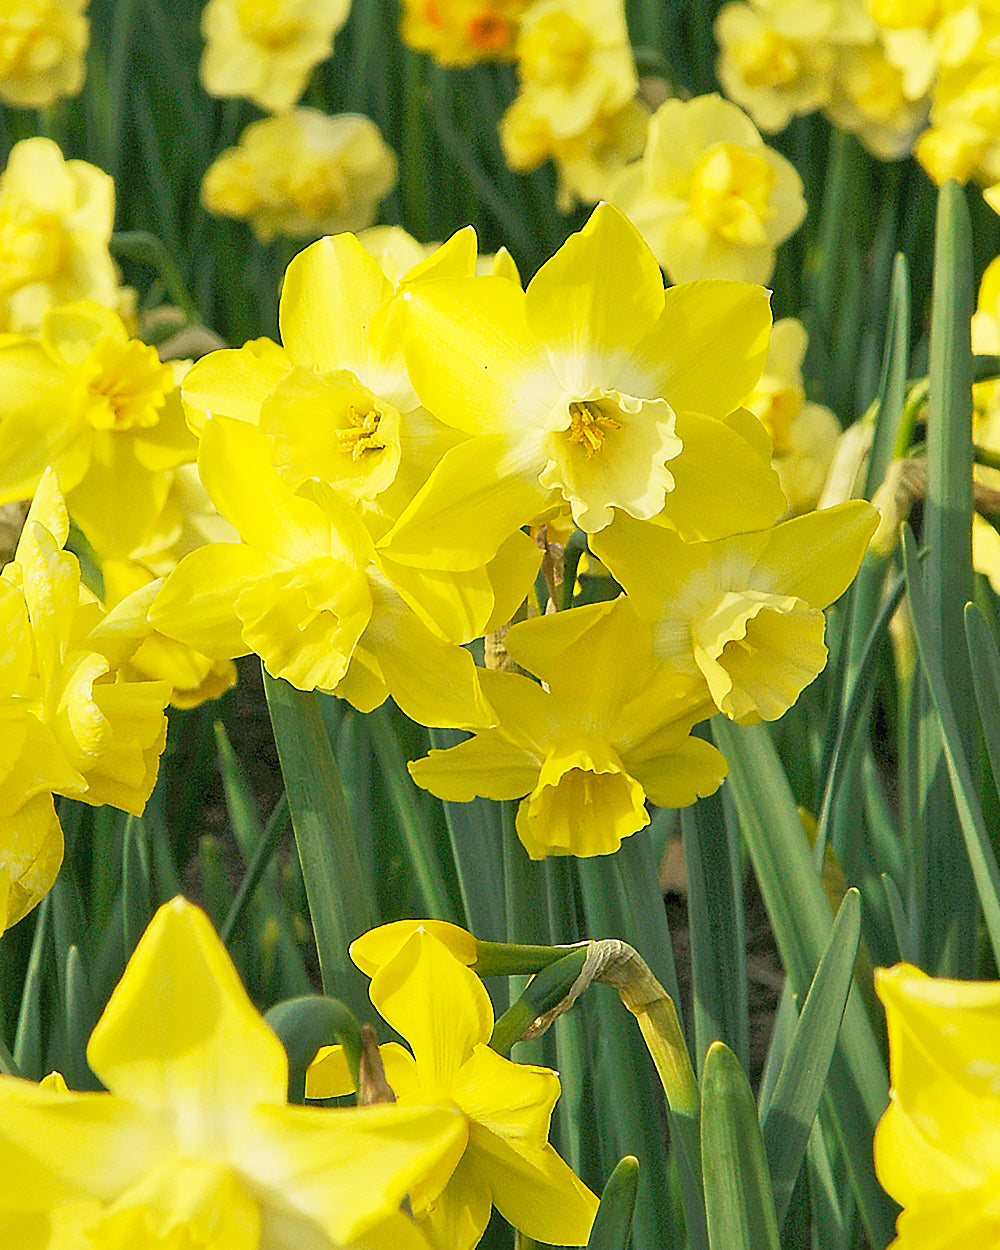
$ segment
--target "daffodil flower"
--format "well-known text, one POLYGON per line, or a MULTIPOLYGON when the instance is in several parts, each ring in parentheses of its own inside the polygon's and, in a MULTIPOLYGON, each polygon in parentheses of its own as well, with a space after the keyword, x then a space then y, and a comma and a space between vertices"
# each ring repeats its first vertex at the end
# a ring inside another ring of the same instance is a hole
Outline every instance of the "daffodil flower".
POLYGON ((107 803, 140 815, 155 782, 167 731, 163 712, 170 690, 165 682, 124 680, 119 672, 149 632, 145 613, 159 583, 126 597, 108 614, 82 586, 77 559, 62 549, 68 534, 68 517, 51 468, 43 474, 13 559, 0 573, 0 629, 6 642, 0 658, 0 719, 5 747, 0 765, 0 931, 22 917, 50 888, 62 859, 62 834, 51 796, 59 794, 97 805, 107 803))
POLYGON ((425 1106, 383 1107, 334 1111, 286 1105, 287 1059, 282 1045, 253 1008, 226 953, 203 913, 178 897, 157 911, 89 1041, 87 1060, 110 1093, 76 1093, 0 1077, 0 1166, 6 1179, 0 1199, 0 1219, 41 1217, 64 1208, 67 1222, 77 1219, 96 1247, 161 1245, 268 1246, 272 1250, 335 1249, 351 1243, 413 1246, 398 1204, 417 1179, 460 1148, 465 1123, 453 1108, 425 1106), (398 1240, 379 1236, 387 1221, 400 1232, 398 1240))
POLYGON ((875 1167, 881 1183, 904 1208, 897 1220, 896 1250, 947 1250, 951 1247, 991 1246, 1000 1243, 1000 1214, 995 1201, 1000 1170, 996 1145, 1000 1121, 996 1102, 1000 1075, 1000 984, 930 978, 911 964, 876 970, 875 987, 886 1009, 890 1055, 891 1101, 875 1133, 875 1167))
MULTIPOLYGON (((437 1250, 469 1250, 480 1241, 494 1205, 509 1223, 536 1240, 559 1245, 584 1245, 598 1205, 595 1197, 547 1142, 552 1111, 560 1092, 559 1076, 549 1069, 513 1063, 488 1048, 495 1018, 490 999, 480 979, 430 932, 419 926, 375 973, 370 988, 371 1000, 384 1019, 409 1042, 412 1054, 393 1042, 380 1047, 388 1081, 401 1108, 429 1105, 456 1108, 464 1124, 462 1149, 417 1180, 408 1193, 413 1213, 437 1250)), ((322 1048, 307 1075, 307 1097, 322 1097, 351 1089, 340 1048, 322 1048)))
POLYGON ((545 681, 545 687, 517 674, 487 671, 480 674, 484 692, 496 714, 497 726, 446 750, 433 752, 408 766, 416 782, 439 797, 467 802, 477 795, 494 799, 522 798, 516 820, 517 833, 532 859, 551 854, 597 855, 615 852, 623 839, 649 824, 646 798, 661 806, 680 807, 716 790, 728 769, 716 748, 689 733, 693 725, 714 711, 700 682, 656 663, 650 633, 625 598, 540 617, 511 627, 504 640, 510 657, 545 681))
POLYGON ((770 523, 785 510, 784 496, 755 435, 747 436, 747 415, 727 424, 758 380, 766 356, 770 317, 765 290, 734 283, 699 283, 664 291, 657 262, 632 225, 611 205, 599 205, 588 223, 541 268, 524 292, 509 281, 489 277, 425 283, 404 293, 403 350, 415 391, 434 416, 470 436, 448 453, 398 521, 391 537, 396 558, 423 567, 473 568, 489 559, 507 534, 568 502, 577 525, 591 533, 606 527, 618 509, 642 519, 657 517, 687 537, 706 538, 770 523))
POLYGON ((854 501, 798 517, 767 530, 701 543, 684 543, 672 532, 623 517, 591 541, 595 553, 626 591, 636 611, 652 628, 656 655, 682 672, 701 675, 718 710, 743 724, 779 718, 826 665, 824 609, 844 592, 856 573, 879 518, 875 509, 865 501, 854 501))
POLYGON ((125 558, 143 541, 165 505, 173 469, 195 458, 197 443, 185 424, 174 367, 160 362, 154 348, 130 338, 119 316, 95 303, 84 301, 46 313, 40 339, 14 337, 0 344, 0 502, 30 497, 48 464, 55 467, 71 513, 97 551, 105 558, 125 558))
POLYGON ((444 637, 438 619, 459 633, 472 627, 461 601, 465 589, 477 607, 477 620, 489 616, 495 600, 484 572, 467 580, 467 586, 419 576, 404 568, 392 584, 383 570, 386 562, 361 520, 341 496, 321 483, 309 483, 296 494, 272 466, 270 441, 255 425, 215 416, 203 428, 199 465, 206 491, 241 536, 242 543, 211 543, 188 554, 167 579, 149 614, 153 626, 212 657, 228 658, 256 651, 273 677, 283 677, 299 688, 334 691, 365 712, 380 704, 391 693, 410 715, 427 723, 466 726, 489 723, 491 715, 480 697, 472 655, 444 637))

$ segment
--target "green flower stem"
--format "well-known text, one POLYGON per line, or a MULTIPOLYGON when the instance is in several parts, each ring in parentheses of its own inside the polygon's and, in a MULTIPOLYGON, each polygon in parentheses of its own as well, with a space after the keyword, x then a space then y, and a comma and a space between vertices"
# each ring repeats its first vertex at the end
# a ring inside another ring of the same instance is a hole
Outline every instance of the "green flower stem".
POLYGON ((507 1056, 512 1046, 524 1035, 536 1020, 548 1014, 561 1004, 580 976, 587 958, 588 950, 586 946, 580 946, 540 971, 527 985, 518 1000, 496 1021, 489 1045, 498 1053, 507 1056))
POLYGON ((480 977, 496 976, 533 975, 575 951, 576 945, 549 946, 477 941, 477 958, 475 969, 480 977))

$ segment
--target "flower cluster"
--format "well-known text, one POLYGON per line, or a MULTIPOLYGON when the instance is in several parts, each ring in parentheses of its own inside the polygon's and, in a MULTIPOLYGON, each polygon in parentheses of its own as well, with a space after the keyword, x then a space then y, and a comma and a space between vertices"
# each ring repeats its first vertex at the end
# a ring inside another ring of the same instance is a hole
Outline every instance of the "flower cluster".
POLYGON ((477 274, 475 236, 464 230, 393 282, 353 235, 325 239, 300 253, 285 275, 280 312, 282 346, 264 339, 202 358, 181 383, 189 421, 200 437, 199 468, 207 493, 241 541, 210 544, 187 555, 168 578, 150 613, 157 630, 220 660, 255 650, 271 674, 304 689, 331 690, 365 712, 389 696, 423 724, 472 729, 476 737, 411 765, 416 780, 444 798, 523 797, 517 829, 530 854, 606 854, 647 822, 646 800, 677 807, 717 788, 727 768, 717 751, 689 731, 715 711, 745 723, 781 716, 825 664, 823 609, 848 587, 876 521, 871 506, 860 501, 777 525, 787 509, 762 423, 748 410, 767 360, 770 317, 766 291, 742 282, 704 281, 665 289, 657 261, 627 218, 603 204, 523 288, 500 258, 491 273, 477 274), (478 669, 464 644, 509 623, 538 575, 541 545, 550 574, 559 567, 558 536, 576 527, 615 577, 625 598, 524 620, 505 633, 506 657, 478 669))
POLYGON ((204 175, 201 200, 210 213, 249 221, 259 239, 266 242, 279 234, 314 237, 328 232, 363 229, 375 220, 379 201, 394 188, 397 177, 397 161, 372 120, 353 114, 328 115, 312 108, 296 107, 314 68, 331 55, 333 37, 347 19, 350 4, 343 0, 210 0, 201 17, 206 44, 200 74, 205 90, 214 95, 247 97, 274 114, 247 126, 236 145, 220 153, 204 175))
POLYGON ((836 125, 853 132, 881 159, 896 159, 913 151, 935 181, 975 179, 987 186, 1000 182, 1000 72, 996 61, 1000 26, 993 8, 976 0, 933 5, 913 0, 868 0, 864 5, 848 0, 818 0, 805 6, 792 0, 737 0, 721 8, 715 28, 721 51, 717 73, 728 95, 747 109, 763 129, 777 132, 794 116, 822 109, 836 125))

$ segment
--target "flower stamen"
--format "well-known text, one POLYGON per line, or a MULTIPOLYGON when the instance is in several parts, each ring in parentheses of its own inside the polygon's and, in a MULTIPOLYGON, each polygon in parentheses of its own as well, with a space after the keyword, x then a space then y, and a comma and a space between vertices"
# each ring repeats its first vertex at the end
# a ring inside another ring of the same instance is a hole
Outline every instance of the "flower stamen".
POLYGON ((605 431, 621 429, 621 422, 603 411, 595 401, 571 401, 568 407, 571 421, 567 436, 568 441, 584 444, 587 461, 604 448, 605 431))

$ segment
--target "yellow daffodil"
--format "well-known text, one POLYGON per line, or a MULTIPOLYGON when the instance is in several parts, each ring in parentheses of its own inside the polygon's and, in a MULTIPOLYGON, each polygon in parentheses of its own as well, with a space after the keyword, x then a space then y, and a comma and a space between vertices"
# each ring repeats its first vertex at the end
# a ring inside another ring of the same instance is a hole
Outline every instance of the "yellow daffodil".
POLYGON ((118 272, 108 251, 114 216, 114 188, 112 180, 95 166, 79 160, 65 161, 58 146, 48 138, 34 137, 15 144, 0 180, 0 331, 33 332, 40 327, 45 310, 55 305, 86 298, 114 308, 119 300, 118 272))
POLYGON ((761 12, 759 8, 745 3, 724 3, 716 18, 714 29, 720 52, 717 68, 718 78, 727 95, 750 114, 758 127, 772 133, 784 129, 793 116, 808 114, 824 106, 829 99, 834 52, 825 28, 800 39, 785 33, 782 19, 788 11, 801 10, 800 0, 784 0, 777 11, 761 12))
POLYGON ((943 69, 934 87, 930 127, 922 133, 914 146, 914 154, 938 185, 951 177, 963 182, 973 178, 984 184, 995 183, 1000 177, 1000 72, 993 40, 984 40, 963 65, 943 69))
POLYGON ((896 160, 908 154, 918 133, 924 125, 929 101, 926 96, 913 99, 906 94, 903 72, 888 60, 881 39, 839 49, 834 68, 831 96, 826 108, 827 115, 838 126, 855 134, 869 151, 881 160, 896 160))
POLYGON ((831 410, 822 405, 806 400, 801 369, 808 343, 808 335, 800 322, 793 318, 784 318, 775 323, 771 335, 767 361, 760 381, 745 406, 757 416, 771 437, 773 448, 772 462, 788 501, 790 513, 799 514, 814 508, 819 502, 841 430, 840 424, 831 410))
POLYGON ((901 71, 903 91, 910 100, 922 99, 932 87, 942 68, 962 65, 974 50, 982 32, 979 3, 966 0, 946 0, 929 4, 924 0, 867 0, 867 8, 880 29, 881 38, 887 60, 901 71))
POLYGON ((404 1230, 399 1244, 379 1235, 386 1220, 405 1228, 397 1206, 415 1180, 459 1149, 465 1131, 462 1117, 447 1107, 383 1107, 332 1111, 286 1105, 287 1060, 283 1047, 252 1006, 225 951, 203 913, 178 897, 157 911, 90 1039, 87 1060, 110 1093, 74 1093, 0 1077, 0 1165, 7 1180, 0 1195, 0 1214, 43 1217, 64 1208, 97 1246, 266 1246, 290 1250, 306 1245, 331 1250, 348 1243, 412 1246, 404 1230))
POLYGON ((278 235, 309 237, 370 226, 377 216, 379 201, 395 187, 398 161, 372 120, 354 113, 330 116, 310 108, 298 107, 249 124, 236 145, 220 154, 205 173, 201 193, 202 202, 210 213, 249 221, 257 237, 266 243, 278 235))
POLYGON ((209 95, 246 97, 270 112, 287 109, 299 100, 313 68, 331 55, 333 37, 347 19, 350 0, 209 0, 202 14, 202 30, 207 44, 199 71, 202 83, 209 95))
POLYGON ((0 500, 29 497, 47 465, 54 465, 71 513, 97 551, 106 558, 125 558, 143 541, 165 505, 173 468, 194 459, 197 444, 186 425, 176 385, 181 369, 160 362, 155 349, 130 338, 119 316, 94 302, 83 301, 44 314, 40 339, 9 338, 0 343, 0 500))
POLYGON ((83 85, 85 74, 84 58, 89 41, 89 25, 84 13, 89 0, 4 0, 0 7, 0 101, 7 105, 22 108, 47 108, 59 98, 76 95, 83 85))
POLYGON ((0 618, 7 643, 0 669, 0 716, 5 746, 0 771, 0 902, 0 927, 12 924, 38 902, 51 885, 62 859, 62 836, 52 799, 54 792, 98 805, 107 803, 140 815, 153 786, 167 731, 163 711, 170 688, 164 683, 123 681, 117 673, 149 631, 145 621, 149 594, 128 596, 108 616, 81 586, 77 559, 62 550, 68 531, 68 518, 51 469, 42 478, 12 562, 4 567, 0 580, 0 618))
MULTIPOLYGON (((453 1107, 461 1114, 465 1127, 464 1148, 421 1178, 408 1194, 414 1215, 436 1250, 469 1250, 480 1241, 494 1205, 508 1222, 535 1240, 561 1245, 582 1245, 587 1239, 597 1206, 597 1200, 547 1142, 551 1113, 560 1092, 559 1076, 549 1069, 512 1063, 487 1046, 495 1020, 489 997, 480 979, 427 930, 418 926, 399 949, 375 972, 370 988, 371 1000, 385 1020, 410 1043, 412 1054, 394 1042, 380 1047, 387 1078, 400 1108, 429 1105, 453 1107)), ((307 1097, 324 1097, 350 1089, 339 1047, 321 1050, 307 1076, 307 1097)))
POLYGON ((531 0, 404 0, 400 25, 401 38, 412 48, 430 53, 439 64, 449 66, 467 66, 482 61, 513 58, 519 19, 531 0))
POLYGON ((614 113, 630 102, 637 92, 638 83, 621 0, 540 0, 525 13, 517 43, 518 71, 522 93, 532 96, 530 108, 538 117, 543 117, 555 142, 565 141, 588 130, 598 116, 614 113))
POLYGON ((902 964, 876 972, 875 986, 886 1010, 890 1053, 891 1102, 875 1133, 875 1165, 881 1183, 904 1208, 898 1219, 894 1250, 956 1250, 960 1247, 988 1247, 1000 1242, 1000 1213, 995 1202, 1000 1169, 997 1139, 1000 1122, 996 1092, 1000 1078, 1000 984, 933 979, 911 965, 902 964))
POLYGON ((738 106, 713 94, 687 100, 667 100, 652 117, 643 159, 624 172, 608 194, 638 228, 672 281, 682 282, 706 278, 766 282, 774 270, 776 247, 799 228, 806 211, 801 181, 792 164, 764 144, 754 124, 738 106))
POLYGON ((609 524, 618 508, 640 518, 656 517, 687 534, 705 537, 770 523, 786 505, 761 445, 725 419, 751 392, 764 362, 770 318, 765 291, 743 284, 701 283, 664 290, 657 263, 632 225, 612 206, 600 205, 583 231, 572 236, 523 291, 503 278, 444 279, 405 292, 404 348, 414 389, 436 417, 470 436, 446 455, 389 535, 396 559, 418 567, 475 568, 490 558, 510 532, 568 504, 578 525, 591 533, 609 524))
POLYGON ((477 961, 476 939, 470 932, 450 922, 429 919, 425 920, 403 920, 382 925, 370 930, 352 942, 350 948, 351 959, 368 977, 373 977, 380 967, 393 958, 416 930, 422 929, 435 938, 466 966, 472 967, 477 961))
POLYGON ((516 817, 517 833, 532 859, 552 854, 597 855, 615 852, 623 839, 650 823, 645 799, 666 807, 683 807, 716 790, 727 770, 723 757, 709 744, 688 734, 693 725, 715 711, 701 682, 656 663, 649 631, 625 598, 546 616, 511 627, 504 641, 515 662, 544 680, 544 687, 514 673, 485 671, 481 676, 484 691, 497 715, 497 726, 445 751, 435 751, 408 766, 417 783, 441 798, 467 802, 477 795, 495 799, 524 798, 516 817))
POLYGON ((717 708, 730 718, 746 724, 779 718, 826 665, 824 608, 841 595, 853 579, 879 518, 875 509, 865 501, 853 501, 823 511, 810 513, 757 533, 742 534, 712 542, 686 544, 669 531, 623 517, 593 540, 594 551, 628 593, 636 612, 652 627, 656 655, 683 672, 701 675, 717 708))
POLYGON ((480 618, 488 617, 495 599, 487 578, 451 579, 407 576, 407 569, 394 570, 393 584, 382 570, 392 560, 379 551, 359 517, 338 494, 318 482, 305 483, 296 494, 272 466, 270 440, 250 423, 218 416, 205 422, 198 461, 203 484, 220 512, 242 537, 242 543, 211 543, 188 554, 168 578, 151 611, 150 620, 156 629, 218 659, 257 652, 270 672, 303 689, 333 690, 362 710, 372 710, 391 693, 407 713, 426 724, 469 725, 488 723, 490 716, 480 697, 472 655, 443 637, 437 618, 460 633, 470 628, 462 595, 471 599, 480 618))

